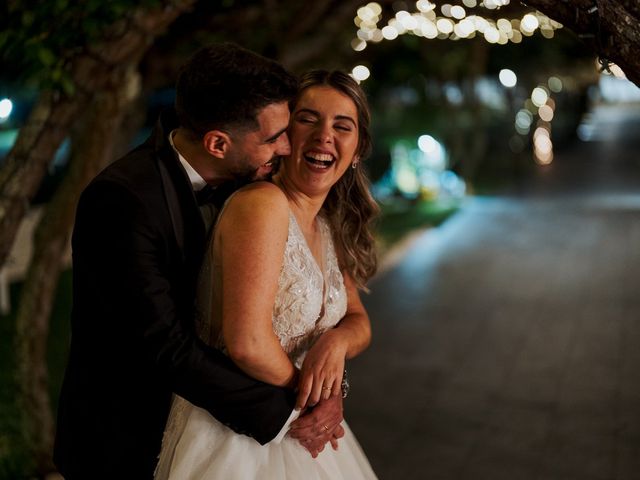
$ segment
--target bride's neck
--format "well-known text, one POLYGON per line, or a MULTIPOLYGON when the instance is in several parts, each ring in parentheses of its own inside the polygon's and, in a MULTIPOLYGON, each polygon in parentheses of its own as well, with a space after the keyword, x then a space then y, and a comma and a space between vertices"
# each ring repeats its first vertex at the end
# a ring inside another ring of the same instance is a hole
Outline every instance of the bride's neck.
POLYGON ((305 194, 294 187, 284 178, 280 174, 273 177, 274 183, 280 187, 288 198, 290 207, 302 229, 309 232, 314 231, 316 227, 315 220, 323 205, 326 195, 321 197, 312 197, 305 194))

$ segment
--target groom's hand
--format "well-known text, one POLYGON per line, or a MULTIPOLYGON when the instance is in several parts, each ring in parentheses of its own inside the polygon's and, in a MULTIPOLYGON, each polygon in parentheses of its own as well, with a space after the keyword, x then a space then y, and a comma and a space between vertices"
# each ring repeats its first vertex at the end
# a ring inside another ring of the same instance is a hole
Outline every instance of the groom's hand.
POLYGON ((332 447, 337 450, 338 444, 337 440, 344 435, 344 430, 340 424, 343 419, 343 405, 341 395, 334 395, 328 399, 320 401, 316 406, 306 411, 295 421, 291 425, 289 433, 292 437, 297 439, 311 454, 314 459, 323 450, 327 442, 331 442, 332 447))

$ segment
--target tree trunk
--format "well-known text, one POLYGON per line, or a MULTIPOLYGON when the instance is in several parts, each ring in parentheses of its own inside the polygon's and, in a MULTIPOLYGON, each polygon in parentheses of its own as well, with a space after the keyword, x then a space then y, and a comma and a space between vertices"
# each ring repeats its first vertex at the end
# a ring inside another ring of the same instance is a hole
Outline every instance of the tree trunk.
POLYGON ((93 47, 88 47, 72 60, 71 76, 77 91, 71 98, 48 90, 41 94, 25 125, 21 129, 15 144, 7 156, 0 172, 0 266, 4 264, 11 248, 19 225, 46 172, 49 163, 78 116, 91 104, 96 92, 117 88, 117 82, 122 78, 122 72, 136 66, 155 38, 182 13, 194 4, 196 0, 167 0, 162 6, 152 10, 139 9, 126 19, 118 22, 104 35, 104 41, 93 47))
POLYGON ((465 139, 453 144, 461 147, 458 159, 460 163, 460 173, 466 181, 472 183, 476 177, 482 161, 486 158, 488 146, 488 132, 482 127, 486 124, 486 120, 483 116, 484 108, 477 96, 475 85, 478 79, 486 74, 489 62, 490 45, 485 41, 476 39, 473 43, 470 56, 469 75, 466 85, 466 97, 470 105, 471 125, 467 127, 467 135, 465 139))
POLYGON ((640 86, 640 56, 638 52, 640 48, 640 5, 637 0, 525 0, 526 4, 539 10, 573 31, 589 45, 601 58, 612 61, 622 68, 629 80, 640 86))
POLYGON ((27 446, 36 462, 37 473, 42 475, 54 470, 51 457, 54 429, 49 395, 46 353, 49 320, 53 304, 64 253, 68 243, 73 223, 75 209, 80 193, 88 183, 112 158, 113 146, 113 132, 117 132, 133 94, 137 94, 135 86, 140 84, 136 74, 130 69, 117 84, 120 88, 104 92, 98 92, 86 115, 82 117, 82 127, 73 138, 73 148, 68 173, 52 201, 48 204, 35 233, 33 258, 23 287, 17 314, 15 343, 18 369, 19 399, 23 416, 23 430, 27 446))

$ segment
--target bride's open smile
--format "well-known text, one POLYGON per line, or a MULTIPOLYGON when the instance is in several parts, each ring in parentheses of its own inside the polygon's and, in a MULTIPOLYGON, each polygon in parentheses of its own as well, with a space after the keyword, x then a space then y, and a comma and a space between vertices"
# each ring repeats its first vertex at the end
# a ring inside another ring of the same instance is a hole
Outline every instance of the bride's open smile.
POLYGON ((323 170, 328 168, 335 163, 335 156, 330 153, 324 152, 317 149, 304 153, 303 158, 310 164, 310 168, 323 170))

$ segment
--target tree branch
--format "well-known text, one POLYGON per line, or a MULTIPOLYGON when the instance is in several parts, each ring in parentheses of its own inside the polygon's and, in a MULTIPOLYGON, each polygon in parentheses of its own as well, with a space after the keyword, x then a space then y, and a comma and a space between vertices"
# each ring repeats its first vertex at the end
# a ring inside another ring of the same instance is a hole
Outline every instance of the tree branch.
POLYGON ((640 4, 635 0, 527 0, 526 4, 539 10, 573 31, 598 55, 619 65, 631 81, 640 87, 640 57, 637 53, 640 49, 640 4))
POLYGON ((71 75, 75 85, 80 87, 74 96, 68 97, 52 92, 42 92, 0 171, 0 266, 4 264, 11 248, 18 226, 39 186, 49 163, 78 115, 89 105, 96 92, 114 87, 121 77, 121 72, 138 63, 155 38, 183 12, 194 4, 196 0, 169 0, 162 6, 152 10, 138 9, 133 13, 132 29, 121 34, 115 41, 111 40, 114 32, 122 29, 122 23, 117 23, 105 35, 105 41, 98 43, 88 51, 81 53, 72 59, 71 75))

